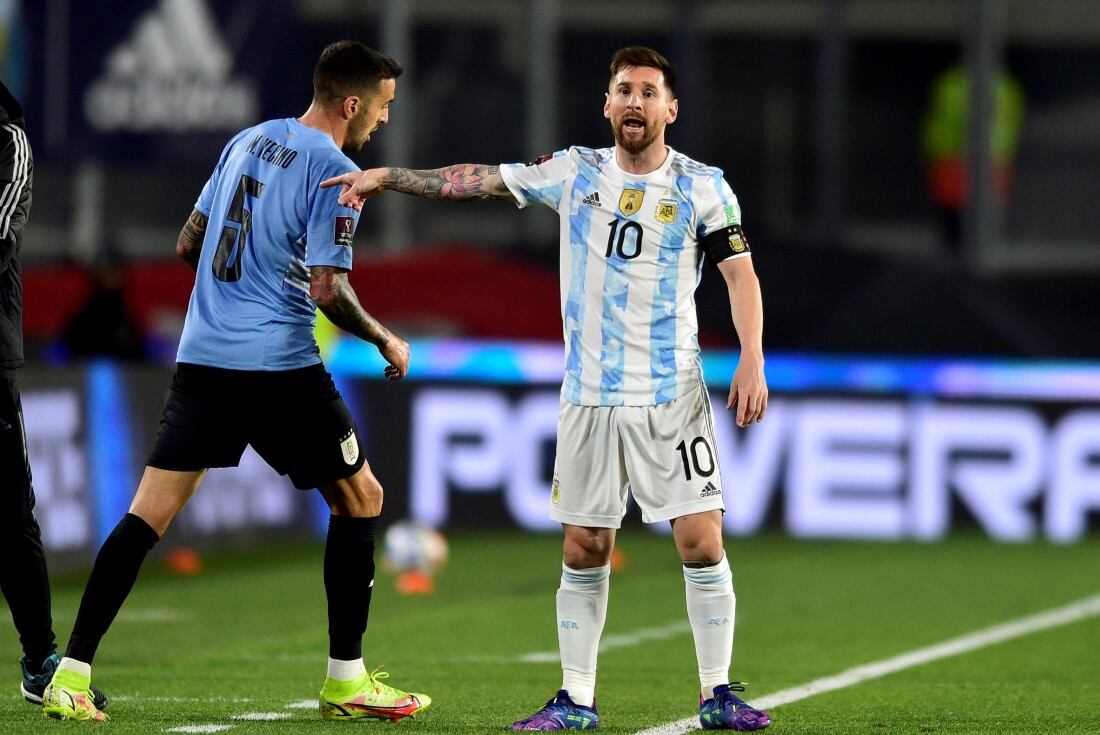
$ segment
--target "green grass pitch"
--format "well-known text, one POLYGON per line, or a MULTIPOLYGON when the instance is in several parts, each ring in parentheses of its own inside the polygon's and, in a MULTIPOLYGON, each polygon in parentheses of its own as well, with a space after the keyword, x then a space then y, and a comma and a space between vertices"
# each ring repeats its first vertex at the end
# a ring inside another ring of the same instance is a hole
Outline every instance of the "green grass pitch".
MULTIPOLYGON (((18 642, 10 623, 1 637, 0 733, 53 733, 77 729, 116 733, 156 733, 187 726, 232 725, 232 735, 330 732, 335 729, 396 727, 422 733, 500 733, 508 723, 535 710, 561 684, 557 663, 521 663, 523 653, 556 650, 553 604, 560 562, 558 537, 496 532, 451 534, 451 554, 435 595, 400 597, 390 574, 378 573, 365 649, 368 664, 384 663, 394 686, 431 693, 434 705, 422 717, 393 726, 375 722, 331 723, 319 721, 315 706, 327 656, 320 542, 212 555, 198 577, 171 577, 151 560, 96 659, 94 681, 113 697, 107 724, 50 722, 18 696, 18 642), (250 713, 275 713, 288 719, 261 721, 232 719, 250 713), (313 700, 309 709, 287 705, 313 700)), ((1100 538, 1075 545, 1000 545, 969 535, 934 544, 808 542, 772 535, 727 541, 739 601, 733 677, 750 682, 749 699, 1100 593, 1100 538)), ((775 708, 772 733, 1100 733, 1100 618, 1094 617, 775 708)), ((664 628, 666 636, 603 652, 597 695, 604 732, 631 733, 695 714, 697 686, 691 635, 674 625, 685 620, 683 582, 672 541, 632 528, 619 537, 628 564, 613 576, 606 635, 664 628)), ((62 644, 68 635, 84 581, 80 576, 55 580, 55 621, 62 644)))

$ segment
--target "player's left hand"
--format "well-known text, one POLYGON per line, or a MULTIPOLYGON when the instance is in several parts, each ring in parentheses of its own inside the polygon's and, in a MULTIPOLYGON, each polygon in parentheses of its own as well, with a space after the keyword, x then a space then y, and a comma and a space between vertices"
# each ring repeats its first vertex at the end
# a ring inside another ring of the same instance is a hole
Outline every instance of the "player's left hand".
POLYGON ((408 371, 410 356, 409 346, 406 340, 391 332, 388 340, 383 346, 379 347, 379 351, 383 358, 389 363, 384 370, 385 376, 390 380, 396 381, 404 377, 408 371))
POLYGON ((768 391, 765 379, 762 360, 742 355, 734 374, 726 409, 736 408, 735 420, 738 427, 743 428, 754 422, 762 421, 767 407, 768 391))
POLYGON ((341 185, 341 192, 338 200, 340 204, 361 211, 363 205, 366 200, 383 192, 383 181, 390 171, 384 167, 357 172, 350 172, 322 181, 319 187, 326 188, 341 185))

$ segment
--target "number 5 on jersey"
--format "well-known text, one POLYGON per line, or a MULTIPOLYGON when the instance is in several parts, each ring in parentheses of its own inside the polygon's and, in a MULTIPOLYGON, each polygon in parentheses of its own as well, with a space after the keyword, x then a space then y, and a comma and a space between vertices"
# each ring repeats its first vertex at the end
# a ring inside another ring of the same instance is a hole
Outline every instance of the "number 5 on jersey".
POLYGON ((242 175, 223 226, 212 264, 214 277, 223 282, 235 282, 241 279, 242 271, 242 264, 245 246, 252 226, 252 218, 250 210, 245 207, 245 196, 251 196, 258 199, 264 188, 263 183, 247 175, 242 175))

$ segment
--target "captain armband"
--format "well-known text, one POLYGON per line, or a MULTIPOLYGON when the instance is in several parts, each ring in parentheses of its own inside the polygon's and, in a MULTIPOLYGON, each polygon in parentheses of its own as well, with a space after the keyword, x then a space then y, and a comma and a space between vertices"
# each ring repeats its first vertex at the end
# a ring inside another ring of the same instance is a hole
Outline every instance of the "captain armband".
POLYGON ((749 242, 740 225, 731 225, 715 231, 701 238, 700 244, 709 261, 715 265, 734 256, 739 256, 750 252, 749 242))

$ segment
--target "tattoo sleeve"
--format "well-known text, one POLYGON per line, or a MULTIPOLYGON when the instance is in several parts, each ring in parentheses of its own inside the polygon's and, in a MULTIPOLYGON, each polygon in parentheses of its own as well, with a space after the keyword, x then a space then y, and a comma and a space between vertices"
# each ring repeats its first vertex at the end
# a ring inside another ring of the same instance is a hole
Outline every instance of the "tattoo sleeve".
POLYGON ((510 200, 514 198, 500 174, 499 166, 478 164, 457 164, 452 166, 429 170, 416 170, 401 168, 391 168, 387 177, 383 182, 385 188, 426 198, 453 200, 486 199, 492 198, 510 200))
POLYGON ((348 280, 347 273, 332 266, 311 266, 310 296, 327 318, 340 328, 379 347, 386 345, 391 333, 362 307, 354 290, 348 280))
POLYGON ((202 245, 208 222, 208 217, 194 209, 181 230, 177 241, 176 250, 177 255, 190 265, 193 270, 197 270, 202 245))

